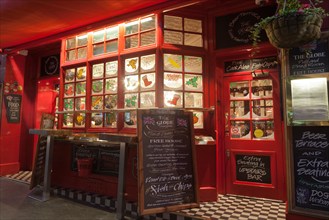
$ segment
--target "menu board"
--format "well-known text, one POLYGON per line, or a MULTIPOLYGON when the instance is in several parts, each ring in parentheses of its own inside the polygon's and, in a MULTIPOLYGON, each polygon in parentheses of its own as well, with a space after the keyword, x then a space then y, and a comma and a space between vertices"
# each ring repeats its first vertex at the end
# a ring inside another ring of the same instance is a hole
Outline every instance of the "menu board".
POLYGON ((323 39, 315 42, 311 44, 306 48, 292 48, 289 52, 289 59, 290 75, 302 75, 307 74, 322 73, 329 72, 329 58, 328 60, 329 52, 329 44, 328 39, 323 39))
MULTIPOLYGON (((302 126, 295 126, 292 131, 293 135, 293 143, 294 185, 292 190, 294 194, 295 206, 310 209, 324 211, 326 212, 325 216, 329 216, 329 126, 310 126, 306 127, 302 126)), ((306 213, 310 213, 309 209, 306 213)))
POLYGON ((139 210, 142 215, 163 212, 174 211, 198 206, 198 190, 195 159, 194 136, 193 129, 192 112, 186 112, 179 110, 172 110, 156 109, 154 110, 138 110, 138 131, 139 143, 138 152, 139 160, 138 164, 139 202, 139 210))
POLYGON ((235 154, 236 164, 236 180, 243 181, 262 183, 270 184, 271 182, 271 165, 270 156, 260 155, 245 155, 237 154, 236 156, 235 154))
POLYGON ((8 123, 19 123, 20 121, 21 110, 21 106, 22 96, 17 94, 9 94, 4 96, 5 105, 6 109, 6 115, 8 123))

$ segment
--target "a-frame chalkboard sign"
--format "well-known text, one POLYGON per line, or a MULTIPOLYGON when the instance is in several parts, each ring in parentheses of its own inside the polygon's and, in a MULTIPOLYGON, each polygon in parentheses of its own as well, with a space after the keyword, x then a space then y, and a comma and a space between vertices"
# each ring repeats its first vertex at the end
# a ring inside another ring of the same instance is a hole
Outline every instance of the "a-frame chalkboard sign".
POLYGON ((139 196, 138 201, 139 213, 143 215, 173 211, 200 206, 199 205, 198 188, 196 166, 192 112, 185 112, 181 110, 175 110, 154 109, 150 110, 138 110, 138 137, 139 141, 138 150, 138 182, 139 196))

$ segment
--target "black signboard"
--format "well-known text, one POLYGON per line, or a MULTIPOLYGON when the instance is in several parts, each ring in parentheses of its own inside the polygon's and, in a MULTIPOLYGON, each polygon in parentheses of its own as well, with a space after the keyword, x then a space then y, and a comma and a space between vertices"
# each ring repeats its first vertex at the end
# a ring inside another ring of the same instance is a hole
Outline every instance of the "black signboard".
POLYGON ((139 161, 138 167, 139 173, 139 206, 141 215, 169 211, 174 211, 198 206, 198 192, 195 159, 193 125, 192 118, 193 116, 191 112, 185 112, 177 110, 138 110, 138 127, 139 145, 138 149, 139 161))
POLYGON ((237 154, 239 155, 235 155, 236 163, 236 180, 243 181, 262 183, 270 184, 271 182, 271 165, 270 156, 260 155, 243 155, 237 154))
POLYGON ((93 165, 92 169, 94 172, 97 168, 97 165, 99 150, 98 148, 91 147, 89 146, 73 145, 72 152, 72 162, 71 167, 73 171, 77 171, 77 159, 80 158, 93 158, 93 165))
POLYGON ((295 205, 298 207, 323 211, 327 211, 327 216, 329 216, 329 126, 311 126, 307 127, 301 126, 293 127, 293 145, 294 167, 294 190, 295 205))
POLYGON ((6 115, 8 123, 19 123, 20 121, 21 104, 22 96, 17 94, 9 94, 4 96, 6 109, 6 115))
POLYGON ((289 61, 290 75, 300 75, 309 74, 322 73, 329 72, 329 46, 328 39, 322 39, 307 45, 307 47, 296 48, 292 48, 289 52, 289 61))
POLYGON ((109 149, 100 149, 99 154, 98 160, 98 164, 97 173, 99 173, 111 175, 118 176, 119 170, 119 165, 120 151, 119 149, 111 148, 109 149))
MULTIPOLYGON (((275 14, 276 7, 272 6, 266 6, 250 11, 243 12, 239 13, 216 17, 216 49, 229 48, 231 47, 244 45, 252 43, 250 36, 250 32, 255 24, 265 17, 275 14)), ((260 41, 266 41, 267 39, 266 33, 262 31, 260 41)))
POLYGON ((224 63, 225 70, 223 71, 226 73, 240 72, 257 70, 268 69, 274 69, 278 68, 278 66, 277 57, 273 56, 271 57, 267 57, 255 59, 239 60, 229 61, 224 63))
POLYGON ((54 54, 56 55, 51 55, 46 57, 42 57, 41 60, 41 66, 40 75, 43 76, 50 76, 57 75, 59 74, 60 64, 60 55, 58 54, 54 54))

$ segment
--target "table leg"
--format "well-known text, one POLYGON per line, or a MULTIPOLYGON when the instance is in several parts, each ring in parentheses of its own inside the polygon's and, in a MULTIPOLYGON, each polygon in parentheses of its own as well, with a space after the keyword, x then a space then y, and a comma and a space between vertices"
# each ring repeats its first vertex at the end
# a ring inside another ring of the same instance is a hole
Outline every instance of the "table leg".
POLYGON ((120 150, 119 169, 118 183, 117 200, 117 219, 122 220, 120 219, 124 219, 125 207, 124 193, 125 185, 125 171, 126 151, 126 144, 125 142, 121 142, 120 145, 120 150))
POLYGON ((52 163, 53 156, 52 155, 53 153, 54 137, 49 135, 48 137, 47 135, 47 140, 46 157, 45 166, 44 177, 43 196, 43 200, 45 201, 49 200, 50 196, 51 177, 52 163))

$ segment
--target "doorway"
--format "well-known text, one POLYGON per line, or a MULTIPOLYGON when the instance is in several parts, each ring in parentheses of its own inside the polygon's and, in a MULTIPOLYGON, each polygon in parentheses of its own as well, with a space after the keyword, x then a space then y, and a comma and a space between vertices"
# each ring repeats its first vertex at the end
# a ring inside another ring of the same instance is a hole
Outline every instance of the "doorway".
POLYGON ((225 173, 225 190, 227 194, 231 194, 280 200, 284 200, 285 190, 284 184, 285 178, 285 166, 284 147, 282 139, 282 122, 280 98, 280 86, 278 72, 272 72, 264 78, 253 78, 251 73, 235 76, 230 76, 224 77, 223 89, 224 133, 225 173))

